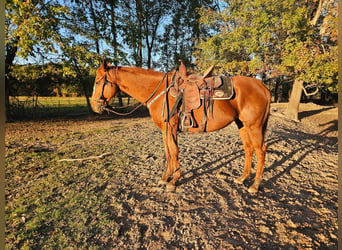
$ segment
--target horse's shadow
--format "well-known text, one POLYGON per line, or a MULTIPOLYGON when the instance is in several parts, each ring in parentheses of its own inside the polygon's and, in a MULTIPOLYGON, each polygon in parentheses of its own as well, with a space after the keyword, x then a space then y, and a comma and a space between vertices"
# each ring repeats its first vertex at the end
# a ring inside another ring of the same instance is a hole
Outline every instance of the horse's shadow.
MULTIPOLYGON (((273 161, 269 166, 265 166, 264 173, 273 172, 277 173, 268 179, 264 179, 260 187, 262 189, 265 187, 275 189, 275 183, 282 177, 289 174, 291 170, 300 165, 308 155, 317 149, 316 144, 322 140, 321 136, 309 134, 302 132, 294 131, 290 129, 283 129, 283 131, 279 131, 274 133, 276 136, 267 140, 266 143, 268 147, 275 145, 282 141, 286 141, 288 139, 294 140, 296 144, 301 145, 301 146, 295 149, 288 154, 282 153, 281 149, 273 150, 268 150, 266 154, 279 154, 283 156, 278 160, 273 161), (291 160, 297 155, 295 161, 291 160), (308 142, 305 140, 311 140, 308 142)), ((177 184, 181 186, 203 176, 212 174, 216 171, 228 166, 231 161, 241 159, 241 170, 238 174, 235 168, 231 170, 235 172, 232 174, 235 178, 239 177, 242 173, 244 165, 244 153, 243 146, 241 145, 241 149, 225 155, 214 161, 207 162, 199 166, 185 172, 183 172, 183 178, 180 179, 177 184)), ((253 168, 256 162, 254 158, 253 163, 251 176, 244 183, 245 186, 249 186, 253 183, 255 176, 255 172, 253 172, 253 168)), ((334 138, 325 145, 326 149, 336 150, 336 142, 334 138)), ((267 157, 266 159, 266 165, 267 163, 267 157)))
MULTIPOLYGON (((187 171, 183 173, 183 178, 176 183, 180 186, 184 184, 188 183, 194 180, 195 179, 205 175, 210 175, 214 173, 216 171, 228 166, 230 162, 234 161, 235 160, 241 159, 241 175, 243 170, 244 164, 244 157, 245 155, 242 144, 241 149, 233 152, 229 154, 222 156, 221 158, 214 161, 207 162, 197 167, 187 171), (222 162, 218 165, 216 164, 220 162, 222 162), (187 176, 189 177, 184 177, 187 176)), ((273 139, 266 142, 269 145, 275 144, 282 139, 273 139)), ((255 176, 254 172, 249 179, 253 180, 255 176)), ((246 181, 246 185, 249 184, 247 179, 246 181)), ((233 171, 236 172, 235 168, 233 171)), ((236 178, 240 176, 235 176, 236 178)))
POLYGON ((186 176, 191 175, 188 177, 184 177, 176 183, 180 186, 184 184, 188 183, 194 180, 195 179, 205 175, 211 174, 215 171, 227 166, 227 164, 231 161, 235 160, 244 156, 244 154, 243 150, 240 150, 233 153, 224 156, 221 158, 225 159, 222 163, 216 166, 216 163, 223 161, 221 159, 209 162, 206 163, 191 170, 187 171, 183 173, 183 176, 186 176), (215 167, 211 167, 211 166, 215 166, 215 167))

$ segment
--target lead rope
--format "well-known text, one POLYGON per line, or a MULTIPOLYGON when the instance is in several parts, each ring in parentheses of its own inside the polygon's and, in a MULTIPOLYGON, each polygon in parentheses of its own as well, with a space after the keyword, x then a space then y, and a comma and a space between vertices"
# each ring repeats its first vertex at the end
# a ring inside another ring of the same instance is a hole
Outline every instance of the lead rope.
MULTIPOLYGON (((173 85, 174 87, 174 81, 176 73, 176 71, 175 71, 171 79, 171 84, 172 85, 168 86, 168 80, 166 81, 165 92, 165 96, 163 108, 163 113, 162 117, 164 118, 164 108, 166 108, 166 117, 164 121, 166 125, 165 132, 166 133, 165 137, 166 143, 165 141, 167 151, 167 155, 165 155, 166 164, 166 168, 164 172, 165 174, 166 172, 168 167, 170 155, 169 145, 168 141, 168 137, 169 125, 171 130, 172 128, 169 122, 172 117, 170 117, 169 105, 168 94, 169 90, 173 85)), ((177 144, 177 141, 172 132, 171 135, 174 143, 177 144)), ((175 170, 172 171, 175 172, 175 170)), ((178 123, 177 126, 178 128, 178 123)))
POLYGON ((107 107, 107 106, 101 107, 102 110, 113 113, 117 115, 123 116, 127 116, 133 113, 138 109, 144 105, 144 103, 140 103, 139 105, 129 112, 125 113, 120 113, 112 109, 113 108, 109 106, 110 108, 107 107))
MULTIPOLYGON (((168 140, 168 134, 169 120, 167 119, 165 119, 166 126, 165 137, 166 143, 165 141, 167 151, 167 155, 165 155, 166 165, 165 174, 168 168, 170 154, 168 140)), ((166 85, 165 92, 166 90, 165 96, 163 108, 162 112, 162 116, 164 119, 164 109, 166 106, 166 113, 168 117, 169 113, 169 109, 168 94, 168 81, 166 81, 166 85)), ((171 83, 172 85, 172 82, 171 83)))

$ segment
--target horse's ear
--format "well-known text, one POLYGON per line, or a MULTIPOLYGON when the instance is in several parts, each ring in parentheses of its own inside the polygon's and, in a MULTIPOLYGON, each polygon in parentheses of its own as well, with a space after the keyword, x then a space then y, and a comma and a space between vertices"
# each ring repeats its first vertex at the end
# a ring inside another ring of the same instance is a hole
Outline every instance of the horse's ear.
POLYGON ((104 71, 106 71, 107 65, 107 63, 105 59, 103 59, 101 66, 98 68, 101 69, 104 71))
POLYGON ((213 65, 209 67, 205 72, 203 76, 203 79, 212 75, 212 72, 214 68, 214 65, 213 65))
POLYGON ((101 68, 105 71, 107 71, 108 67, 112 66, 111 65, 109 62, 108 64, 104 58, 102 64, 100 67, 101 68))
POLYGON ((186 78, 187 77, 187 73, 185 65, 184 65, 182 60, 180 58, 179 61, 181 64, 179 67, 179 71, 182 78, 186 78))

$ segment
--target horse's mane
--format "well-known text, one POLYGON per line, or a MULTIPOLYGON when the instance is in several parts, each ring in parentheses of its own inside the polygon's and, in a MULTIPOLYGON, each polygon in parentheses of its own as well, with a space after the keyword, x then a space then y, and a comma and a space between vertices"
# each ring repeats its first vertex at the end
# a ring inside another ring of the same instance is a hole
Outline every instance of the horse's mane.
MULTIPOLYGON (((151 75, 159 76, 160 74, 164 74, 163 72, 152 70, 154 69, 146 69, 138 67, 125 67, 119 66, 116 68, 122 72, 133 73, 147 73, 151 75)), ((112 70, 115 70, 116 66, 112 66, 108 69, 112 70)))

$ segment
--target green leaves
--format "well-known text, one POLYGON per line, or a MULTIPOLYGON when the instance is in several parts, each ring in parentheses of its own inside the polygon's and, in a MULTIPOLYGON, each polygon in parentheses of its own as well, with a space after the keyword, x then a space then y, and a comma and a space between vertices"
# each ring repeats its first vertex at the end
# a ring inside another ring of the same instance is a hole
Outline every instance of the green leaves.
POLYGON ((5 20, 6 18, 6 35, 5 46, 18 47, 17 55, 23 58, 27 58, 35 49, 39 44, 46 52, 54 49, 54 37, 58 32, 58 26, 63 16, 68 14, 67 8, 59 4, 58 1, 52 1, 45 3, 42 1, 34 1, 30 0, 24 1, 15 0, 11 1, 6 1, 5 20))
POLYGON ((199 70, 206 68, 208 64, 215 63, 220 72, 228 72, 232 74, 241 74, 247 67, 251 73, 264 65, 270 67, 271 70, 279 70, 284 74, 312 83, 325 84, 337 83, 337 60, 336 39, 337 29, 336 14, 334 3, 324 4, 324 9, 320 9, 317 1, 312 1, 276 0, 262 0, 250 1, 235 0, 227 2, 225 9, 220 12, 202 8, 200 22, 203 27, 212 31, 211 35, 200 38, 197 44, 195 55, 199 70), (312 26, 311 18, 317 13, 322 16, 316 26, 312 26))
POLYGON ((215 64, 219 72, 224 73, 239 74, 248 69, 250 74, 263 66, 297 78, 329 84, 337 82, 337 55, 336 51, 337 41, 337 17, 336 2, 326 2, 320 10, 319 1, 271 0, 262 0, 248 1, 238 0, 213 2, 208 0, 201 1, 201 5, 195 1, 186 2, 177 0, 167 2, 158 0, 150 1, 133 0, 108 1, 100 0, 83 1, 77 0, 62 4, 57 0, 48 1, 36 0, 11 0, 6 2, 6 63, 10 65, 16 56, 24 58, 36 58, 40 64, 46 61, 62 61, 65 76, 81 77, 81 68, 95 68, 101 63, 101 56, 112 58, 115 64, 132 64, 169 70, 174 67, 181 57, 190 67, 193 57, 199 71, 215 64), (321 16, 313 26, 312 19, 317 13, 321 16))

